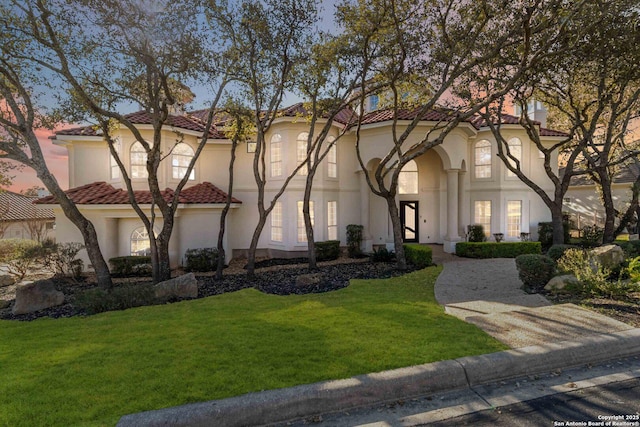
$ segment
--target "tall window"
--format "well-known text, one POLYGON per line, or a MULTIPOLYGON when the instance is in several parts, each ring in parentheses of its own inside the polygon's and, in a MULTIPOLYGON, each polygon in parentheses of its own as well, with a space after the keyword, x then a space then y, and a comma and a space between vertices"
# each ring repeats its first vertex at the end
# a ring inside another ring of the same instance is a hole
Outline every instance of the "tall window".
POLYGON ((147 154, 144 148, 140 142, 136 141, 131 147, 130 152, 131 174, 131 178, 148 178, 148 172, 146 168, 147 158, 147 154))
POLYGON ((328 168, 327 172, 329 178, 337 178, 337 148, 335 142, 334 144, 335 139, 332 135, 327 138, 327 142, 330 146, 327 156, 328 168))
POLYGON ((370 95, 369 98, 369 111, 374 111, 378 109, 379 101, 379 96, 377 95, 370 95))
MULTIPOLYGON (((304 163, 307 158, 308 152, 307 154, 308 140, 309 135, 308 132, 303 132, 298 135, 297 140, 297 165, 304 163)), ((307 163, 298 170, 298 175, 305 176, 308 174, 307 163)))
POLYGON ((475 143, 474 154, 475 178, 491 178, 491 169, 492 165, 491 152, 491 142, 484 140, 475 143))
MULTIPOLYGON (((174 148, 172 152, 172 179, 182 179, 186 173, 189 165, 194 155, 193 149, 187 143, 179 143, 174 148)), ((189 176, 189 180, 195 180, 195 168, 193 168, 189 176)))
POLYGON ((328 231, 327 236, 327 240, 338 240, 337 215, 337 201, 328 201, 327 206, 327 229, 328 231))
POLYGON ((270 146, 270 153, 271 175, 274 177, 282 175, 282 138, 280 134, 275 134, 271 137, 270 146))
POLYGON ((411 160, 404 166, 398 176, 398 190, 399 194, 418 194, 418 169, 417 165, 415 161, 411 160))
MULTIPOLYGON (((511 156, 515 158, 520 162, 522 161, 522 141, 518 138, 513 138, 508 141, 508 146, 511 156)), ((514 177, 517 175, 511 171, 507 169, 507 177, 514 177)), ((514 161, 509 158, 509 163, 515 167, 518 167, 514 161)))
POLYGON ((148 232, 144 226, 138 228, 133 231, 130 240, 130 254, 133 256, 138 256, 149 255, 150 251, 150 242, 148 232))
POLYGON ((507 201, 507 237, 520 237, 522 220, 522 201, 507 201))
MULTIPOLYGON (((113 155, 110 155, 110 178, 113 180, 120 178, 120 169, 113 155)), ((113 145, 115 151, 119 156, 121 152, 121 142, 119 138, 116 138, 113 145)))
POLYGON ((483 226, 484 232, 488 237, 491 233, 491 201, 474 201, 474 222, 483 226))
MULTIPOLYGON (((297 218, 297 242, 307 242, 306 229, 304 221, 304 216, 303 209, 304 201, 297 201, 297 209, 298 213, 297 218)), ((312 227, 314 224, 314 202, 310 201, 309 207, 311 223, 312 227)))
POLYGON ((276 202, 272 211, 271 212, 271 241, 282 242, 283 240, 283 227, 282 206, 281 202, 276 202))

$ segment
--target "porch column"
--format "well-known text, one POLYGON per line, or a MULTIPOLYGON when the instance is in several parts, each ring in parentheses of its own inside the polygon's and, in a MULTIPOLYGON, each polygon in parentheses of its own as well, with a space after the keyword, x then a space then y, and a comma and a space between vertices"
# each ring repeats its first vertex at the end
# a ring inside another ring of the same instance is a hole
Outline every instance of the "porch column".
POLYGON ((466 190, 465 177, 466 173, 464 170, 460 170, 458 176, 458 226, 459 236, 464 236, 466 231, 465 228, 465 219, 468 209, 468 204, 469 204, 466 200, 466 190))
POLYGON ((444 240, 444 251, 450 253, 455 253, 455 244, 462 239, 460 239, 458 227, 459 215, 459 186, 458 169, 447 170, 447 234, 444 240))
POLYGON ((361 170, 357 172, 360 179, 360 199, 361 213, 360 222, 363 227, 363 235, 362 250, 366 253, 372 252, 372 237, 370 231, 370 198, 371 192, 366 180, 365 172, 361 170))

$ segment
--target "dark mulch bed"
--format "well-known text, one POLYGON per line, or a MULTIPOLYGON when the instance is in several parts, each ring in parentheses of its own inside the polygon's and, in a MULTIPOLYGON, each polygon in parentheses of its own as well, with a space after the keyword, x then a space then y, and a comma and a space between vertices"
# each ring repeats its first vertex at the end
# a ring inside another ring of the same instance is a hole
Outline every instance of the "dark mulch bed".
MULTIPOLYGON (((294 267, 288 266, 268 271, 256 270, 255 280, 248 280, 246 273, 234 274, 225 274, 220 281, 209 275, 198 276, 198 298, 211 296, 253 287, 265 293, 279 295, 302 294, 325 292, 336 290, 346 287, 351 279, 366 279, 395 277, 407 273, 396 270, 394 263, 353 262, 321 266, 317 270, 312 272, 303 266, 294 267), (307 285, 297 285, 296 280, 300 275, 317 274, 321 277, 318 282, 307 285)), ((52 278, 57 289, 65 294, 65 301, 63 305, 39 311, 35 313, 16 316, 12 314, 10 308, 0 310, 0 319, 28 321, 43 317, 60 318, 87 314, 74 307, 74 300, 79 293, 95 287, 95 283, 77 283, 69 280, 52 278)), ((131 285, 149 283, 149 279, 130 279, 116 284, 116 286, 131 285)), ((276 260, 268 260, 268 263, 262 263, 261 267, 287 264, 291 260, 286 260, 280 263, 276 260)))

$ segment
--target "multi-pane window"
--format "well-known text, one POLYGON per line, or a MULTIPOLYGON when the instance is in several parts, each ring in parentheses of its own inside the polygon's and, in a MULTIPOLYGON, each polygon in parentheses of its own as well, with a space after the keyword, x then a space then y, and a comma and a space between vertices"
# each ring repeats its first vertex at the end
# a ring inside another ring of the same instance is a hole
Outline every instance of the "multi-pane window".
MULTIPOLYGON (((193 149, 188 145, 184 143, 179 143, 174 148, 172 152, 172 179, 182 179, 186 173, 189 165, 194 155, 193 149)), ((189 180, 195 180, 195 168, 193 168, 189 176, 189 180)))
POLYGON ((475 143, 474 154, 475 178, 491 178, 492 159, 491 158, 491 142, 484 140, 475 143))
POLYGON ((131 147, 130 152, 131 174, 131 178, 148 178, 148 172, 146 167, 147 159, 147 153, 144 148, 140 142, 136 141, 131 147))
POLYGON ((276 202, 273 209, 270 214, 271 218, 271 241, 282 242, 283 240, 283 227, 282 206, 281 202, 276 202))
POLYGON ((282 175, 282 138, 280 134, 275 134, 271 137, 270 146, 270 153, 271 175, 274 177, 282 175))
MULTIPOLYGON (((303 132, 298 135, 296 144, 297 148, 297 165, 299 165, 306 162, 308 154, 307 150, 308 144, 308 139, 309 135, 308 132, 303 132)), ((307 164, 304 164, 297 172, 298 175, 307 176, 308 172, 307 164)))
MULTIPOLYGON (((518 160, 518 162, 522 162, 522 143, 520 139, 516 138, 513 138, 508 141, 508 145, 510 156, 518 160)), ((507 177, 514 177, 517 175, 509 169, 507 169, 507 177)), ((513 160, 508 156, 510 164, 517 168, 520 166, 513 160)))
POLYGON ((418 169, 417 165, 415 161, 411 160, 404 166, 398 176, 398 190, 399 194, 418 194, 418 169))
POLYGON ((338 240, 337 215, 337 201, 328 201, 327 204, 327 240, 338 240))
POLYGON ((331 136, 327 138, 327 142, 330 146, 327 156, 328 167, 327 172, 329 178, 337 178, 337 148, 335 142, 335 138, 331 136))
MULTIPOLYGON (((306 229, 304 219, 304 215, 303 211, 304 201, 297 201, 297 242, 307 242, 306 229)), ((311 223, 312 227, 314 224, 314 202, 310 200, 309 205, 309 211, 311 223)))
MULTIPOLYGON (((113 155, 110 155, 110 176, 112 180, 119 179, 120 177, 120 168, 113 155)), ((113 142, 113 147, 116 152, 119 156, 121 152, 121 142, 119 138, 116 138, 113 142)))
POLYGON ((474 201, 474 223, 482 225, 485 233, 488 237, 491 233, 491 201, 484 200, 486 201, 474 201))
POLYGON ((150 242, 149 235, 145 227, 139 227, 133 231, 130 240, 130 255, 135 256, 140 256, 149 255, 150 251, 150 242))
POLYGON ((520 237, 522 221, 522 201, 516 200, 518 201, 507 201, 507 237, 520 237))

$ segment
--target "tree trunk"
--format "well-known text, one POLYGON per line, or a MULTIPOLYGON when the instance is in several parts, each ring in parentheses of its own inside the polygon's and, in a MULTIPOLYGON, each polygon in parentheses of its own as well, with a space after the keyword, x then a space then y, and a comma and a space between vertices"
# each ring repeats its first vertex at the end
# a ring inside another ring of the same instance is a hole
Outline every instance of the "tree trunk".
POLYGON ((171 236, 172 226, 165 233, 163 232, 158 240, 158 246, 157 244, 158 254, 158 276, 157 281, 154 279, 154 283, 165 281, 171 279, 171 272, 169 252, 169 245, 170 239, 165 236, 171 236))
POLYGON ((564 237, 564 225, 562 209, 562 205, 554 204, 549 207, 552 216, 553 238, 553 245, 561 244, 565 244, 564 237))
POLYGON ((605 212, 605 221, 603 233, 603 244, 612 243, 615 239, 615 226, 616 212, 613 200, 613 196, 611 186, 612 182, 609 176, 605 169, 604 173, 598 173, 601 193, 601 200, 603 204, 605 212))
POLYGON ((308 178, 305 189, 303 205, 303 212, 306 234, 308 245, 308 266, 309 270, 317 270, 316 254, 315 249, 315 242, 313 226, 311 222, 310 211, 310 206, 311 186, 310 182, 312 179, 310 180, 308 178))
POLYGON ((402 227, 398 208, 396 202, 395 197, 388 194, 384 197, 387 202, 390 217, 392 223, 394 242, 394 246, 396 257, 396 265, 398 270, 403 271, 407 270, 407 264, 404 249, 402 235, 402 227))
POLYGON ((251 280, 255 280, 255 266, 257 246, 259 241, 260 236, 266 223, 267 216, 261 213, 256 227, 253 234, 248 253, 247 268, 247 278, 251 280))

